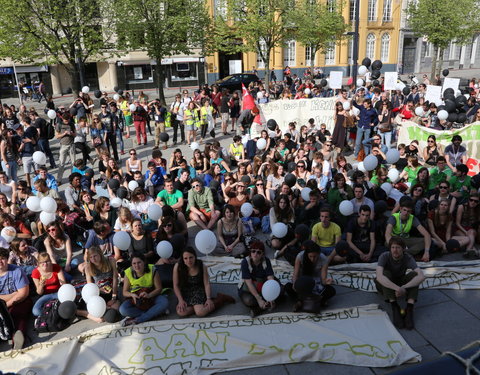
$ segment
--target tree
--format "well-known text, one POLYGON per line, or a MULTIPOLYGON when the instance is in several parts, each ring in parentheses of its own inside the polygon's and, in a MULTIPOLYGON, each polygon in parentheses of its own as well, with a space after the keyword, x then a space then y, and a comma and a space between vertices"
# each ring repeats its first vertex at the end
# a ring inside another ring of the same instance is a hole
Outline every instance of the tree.
POLYGON ((249 51, 257 53, 265 66, 265 79, 266 87, 269 86, 271 53, 275 47, 283 46, 285 42, 293 36, 293 26, 291 14, 295 6, 295 1, 291 0, 227 0, 227 17, 218 16, 214 19, 214 33, 212 39, 216 48, 225 52, 247 52, 249 51))
POLYGON ((144 50, 148 56, 156 61, 156 78, 161 102, 165 105, 165 99, 163 91, 164 77, 164 68, 161 64, 161 59, 177 54, 191 54, 197 49, 202 49, 206 42, 206 37, 210 24, 210 18, 202 0, 116 0, 115 5, 116 28, 118 36, 118 45, 120 49, 129 50, 144 50))
POLYGON ((104 58, 111 53, 113 44, 111 42, 113 34, 112 21, 104 17, 115 4, 109 0, 14 0, 0 0, 0 6, 2 10, 0 17, 0 56, 4 58, 8 57, 23 63, 30 62, 53 64, 58 64, 64 67, 70 76, 72 89, 76 94, 79 90, 80 75, 83 65, 87 60, 104 58))
MULTIPOLYGON (((432 61, 431 80, 433 81, 435 77, 437 58, 437 54, 447 48, 450 43, 454 41, 460 44, 464 44, 468 42, 479 28, 480 8, 477 0, 419 0, 410 2, 407 11, 408 22, 413 31, 420 37, 426 37, 430 43, 434 46, 434 51, 432 61)), ((438 70, 441 71, 441 63, 438 70)))
POLYGON ((313 71, 316 52, 326 53, 336 43, 342 39, 345 32, 349 29, 349 25, 345 23, 342 13, 342 9, 339 5, 323 3, 319 1, 305 0, 301 0, 297 5, 295 11, 292 15, 295 26, 295 39, 311 49, 311 70, 313 71))

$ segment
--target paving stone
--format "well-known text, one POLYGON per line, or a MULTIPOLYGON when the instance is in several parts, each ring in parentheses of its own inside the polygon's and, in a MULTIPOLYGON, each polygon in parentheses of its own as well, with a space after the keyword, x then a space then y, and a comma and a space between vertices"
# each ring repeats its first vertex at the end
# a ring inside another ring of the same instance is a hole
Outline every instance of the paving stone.
MULTIPOLYGON (((259 367, 255 368, 238 370, 223 372, 217 374, 232 375, 273 375, 271 374, 280 375, 286 375, 293 374, 286 371, 285 365, 273 365, 275 366, 259 367)), ((304 372, 301 373, 305 374, 304 372)))
POLYGON ((480 290, 442 290, 442 293, 447 296, 460 305, 466 309, 472 314, 479 318, 480 318, 480 311, 479 307, 480 295, 480 290))
POLYGON ((349 366, 345 365, 334 364, 315 362, 303 362, 305 363, 293 364, 286 364, 285 366, 287 369, 289 375, 295 375, 300 374, 304 375, 309 374, 348 375, 372 375, 373 371, 366 367, 349 366))

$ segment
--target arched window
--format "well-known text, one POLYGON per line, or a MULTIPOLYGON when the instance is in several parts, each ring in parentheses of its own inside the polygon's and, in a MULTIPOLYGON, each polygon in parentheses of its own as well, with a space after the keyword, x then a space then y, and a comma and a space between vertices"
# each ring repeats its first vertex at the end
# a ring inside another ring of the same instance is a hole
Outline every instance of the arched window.
POLYGON ((388 62, 389 58, 389 50, 390 40, 390 36, 388 33, 384 33, 381 39, 381 61, 385 63, 388 62))
POLYGON ((367 37, 366 50, 366 57, 373 59, 375 58, 375 41, 376 39, 374 34, 370 33, 367 37))

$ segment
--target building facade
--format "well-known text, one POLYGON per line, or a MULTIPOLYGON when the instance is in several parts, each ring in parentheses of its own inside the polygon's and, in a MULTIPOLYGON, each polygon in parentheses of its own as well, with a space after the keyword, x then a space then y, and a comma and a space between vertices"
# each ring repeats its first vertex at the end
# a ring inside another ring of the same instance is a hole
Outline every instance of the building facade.
MULTIPOLYGON (((399 38, 402 7, 402 0, 360 0, 359 43, 359 64, 364 57, 382 61, 384 65, 383 71, 397 71, 399 38)), ((270 68, 274 70, 278 79, 283 77, 282 73, 285 66, 289 66, 292 72, 301 76, 305 70, 311 66, 311 59, 315 60, 313 66, 320 67, 326 75, 333 70, 342 70, 345 76, 350 76, 353 64, 353 39, 347 39, 332 45, 330 50, 323 54, 318 53, 312 57, 310 49, 293 40, 286 42, 284 46, 275 48, 272 55, 270 68)), ((232 55, 217 53, 206 58, 208 71, 208 83, 212 83, 241 67, 242 71, 251 71, 255 68, 262 79, 264 75, 264 66, 257 53, 251 52, 232 55)), ((352 32, 354 29, 356 0, 346 0, 342 13, 344 18, 351 26, 352 32)), ((213 15, 217 12, 225 13, 224 2, 220 0, 208 0, 213 15)))

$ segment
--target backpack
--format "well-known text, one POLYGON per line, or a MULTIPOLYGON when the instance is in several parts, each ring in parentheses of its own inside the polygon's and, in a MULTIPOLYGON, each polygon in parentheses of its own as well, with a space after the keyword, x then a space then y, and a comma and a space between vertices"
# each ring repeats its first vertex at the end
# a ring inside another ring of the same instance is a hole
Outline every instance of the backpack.
POLYGON ((43 307, 41 315, 35 320, 34 324, 34 328, 37 332, 41 333, 50 332, 57 332, 61 331, 65 329, 71 325, 71 320, 67 320, 60 317, 58 310, 60 305, 60 301, 58 299, 54 299, 47 302, 43 307))
POLYGON ((0 299, 0 339, 1 341, 5 341, 11 338, 15 329, 14 323, 6 305, 5 301, 4 301, 0 299))
POLYGON ((54 138, 55 134, 55 129, 51 121, 47 123, 46 128, 47 138, 50 140, 54 138))

